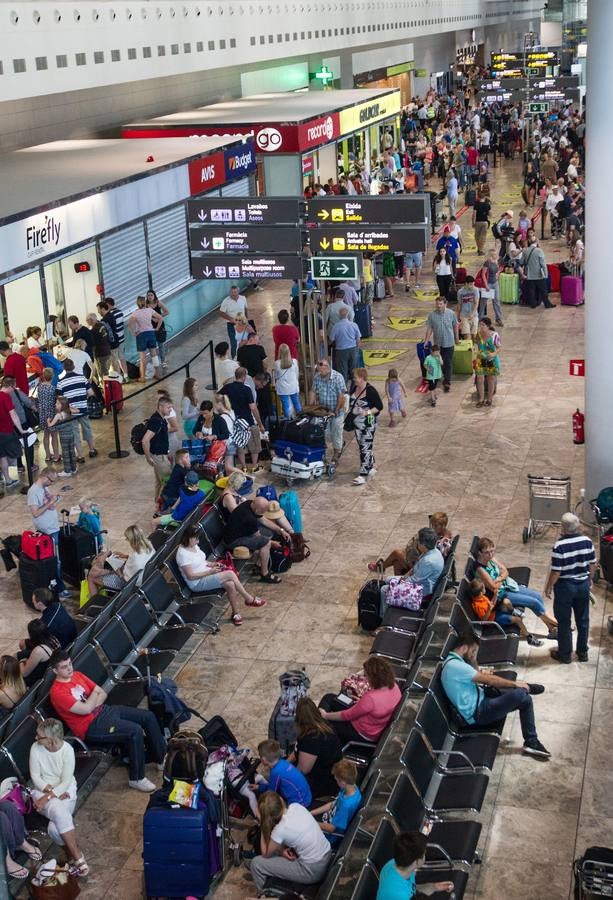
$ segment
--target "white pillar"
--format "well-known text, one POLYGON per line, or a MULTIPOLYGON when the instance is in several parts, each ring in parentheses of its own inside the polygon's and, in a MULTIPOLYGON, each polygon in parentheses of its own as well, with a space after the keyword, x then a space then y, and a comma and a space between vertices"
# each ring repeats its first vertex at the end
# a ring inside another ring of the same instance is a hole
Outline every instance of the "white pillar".
POLYGON ((586 255, 585 357, 586 361, 585 394, 586 436, 585 468, 587 498, 595 497, 602 488, 613 485, 613 285, 611 277, 611 253, 609 244, 611 199, 609 190, 602 190, 603 179, 610 170, 613 141, 613 117, 605 111, 610 108, 613 59, 611 36, 613 32, 613 0, 590 0, 588 7, 587 106, 586 167, 587 188, 586 197, 586 255))

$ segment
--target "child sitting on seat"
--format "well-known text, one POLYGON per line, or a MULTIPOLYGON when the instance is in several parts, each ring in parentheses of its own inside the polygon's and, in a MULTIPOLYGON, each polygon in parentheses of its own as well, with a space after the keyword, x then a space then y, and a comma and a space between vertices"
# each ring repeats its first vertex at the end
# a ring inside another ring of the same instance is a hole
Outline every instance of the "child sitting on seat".
POLYGON ((513 604, 509 599, 498 600, 495 594, 491 599, 486 595, 483 581, 479 578, 474 578, 470 583, 471 604, 476 617, 480 620, 495 621, 502 626, 514 625, 518 627, 521 637, 526 640, 530 646, 541 646, 543 642, 527 631, 521 616, 514 613, 513 604))
POLYGON ((193 469, 186 472, 183 485, 180 489, 179 496, 173 505, 170 513, 160 515, 157 514, 153 516, 152 523, 152 528, 163 527, 171 524, 175 525, 183 521, 192 511, 205 497, 205 493, 200 489, 198 475, 193 469))
MULTIPOLYGON (((427 835, 419 832, 401 832, 394 837, 393 848, 393 857, 381 869, 376 900, 395 900, 402 897, 408 900, 416 894, 416 873, 425 863, 427 844, 427 835)), ((450 894, 454 889, 454 881, 442 881, 429 884, 419 884, 420 893, 428 894, 440 892, 450 894)), ((436 870, 432 870, 433 876, 436 870)))
POLYGON ((78 504, 80 511, 77 522, 77 526, 93 534, 96 539, 96 551, 99 552, 102 548, 103 542, 99 508, 95 505, 91 499, 83 497, 78 504))
POLYGON ((264 778, 260 773, 255 776, 255 783, 250 786, 253 791, 261 792, 274 791, 280 794, 289 804, 297 803, 309 808, 312 798, 310 787, 304 775, 282 755, 280 744, 274 740, 265 740, 258 745, 258 754, 264 767, 268 770, 268 777, 264 778))
POLYGON ((361 805, 362 795, 356 784, 357 778, 357 767, 351 760, 341 759, 333 765, 331 771, 340 790, 335 799, 311 811, 314 816, 323 814, 322 821, 318 824, 332 845, 337 846, 361 805))
POLYGON ((161 508, 162 512, 169 512, 179 497, 181 487, 183 486, 187 472, 191 470, 191 461, 188 449, 180 449, 175 452, 175 462, 170 474, 161 492, 161 508))

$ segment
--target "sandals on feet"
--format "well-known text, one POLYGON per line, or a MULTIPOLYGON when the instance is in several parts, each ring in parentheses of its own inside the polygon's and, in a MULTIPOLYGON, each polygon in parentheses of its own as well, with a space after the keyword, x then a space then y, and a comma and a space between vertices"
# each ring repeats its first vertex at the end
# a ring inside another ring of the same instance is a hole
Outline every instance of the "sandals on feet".
POLYGON ((267 605, 267 601, 257 596, 253 595, 250 599, 245 601, 245 605, 249 607, 259 608, 263 607, 267 605))
POLYGON ((19 866, 13 870, 7 869, 7 873, 10 878, 14 878, 20 880, 26 879, 29 875, 29 871, 25 867, 19 866))
POLYGON ((31 845, 34 848, 29 852, 24 850, 28 858, 35 862, 38 862, 42 860, 42 853, 38 846, 34 846, 33 841, 31 845))
POLYGON ((89 873, 89 867, 84 857, 78 859, 71 862, 69 866, 69 873, 74 877, 86 877, 89 873))
POLYGON ((269 572, 265 575, 260 575, 260 582, 271 584, 277 584, 281 583, 281 578, 277 575, 269 572))
POLYGON ((232 622, 235 626, 239 626, 243 624, 243 620, 241 615, 237 613, 232 616, 232 622))
POLYGON ((483 407, 484 405, 484 401, 479 401, 476 403, 476 407, 479 408, 483 407))

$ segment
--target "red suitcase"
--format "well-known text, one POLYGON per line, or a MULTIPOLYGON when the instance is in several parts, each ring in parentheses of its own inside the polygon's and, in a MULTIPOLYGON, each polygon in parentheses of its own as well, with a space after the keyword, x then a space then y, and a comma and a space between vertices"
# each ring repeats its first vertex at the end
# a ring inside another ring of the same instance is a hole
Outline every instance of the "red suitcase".
POLYGON ((54 556, 54 544, 52 538, 46 534, 26 530, 22 533, 21 544, 21 552, 28 558, 32 560, 39 561, 54 556))
POLYGON ((548 264, 547 266, 550 282, 550 292, 559 293, 561 289, 561 274, 559 266, 555 264, 548 264))
POLYGON ((106 377, 104 379, 104 404, 108 413, 112 410, 111 403, 116 400, 115 407, 119 413, 123 407, 123 387, 121 382, 118 378, 106 377))
POLYGON ((226 453, 226 442, 221 440, 214 440, 211 446, 204 462, 198 465, 198 471, 201 475, 214 483, 217 479, 224 474, 224 460, 226 453))
POLYGON ((564 276, 561 280, 561 304, 566 305, 575 306, 582 305, 584 301, 583 296, 583 286, 581 278, 574 276, 564 276))
POLYGON ((455 274, 455 281, 458 286, 463 284, 466 282, 467 272, 466 268, 457 266, 455 274))

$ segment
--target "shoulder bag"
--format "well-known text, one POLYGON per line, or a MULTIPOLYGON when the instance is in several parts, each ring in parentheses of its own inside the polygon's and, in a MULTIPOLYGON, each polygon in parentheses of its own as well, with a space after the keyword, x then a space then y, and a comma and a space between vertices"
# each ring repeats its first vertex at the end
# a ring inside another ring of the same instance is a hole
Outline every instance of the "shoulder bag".
POLYGON ((346 415, 343 425, 344 431, 350 432, 355 430, 355 417, 354 409, 357 402, 367 389, 365 388, 349 403, 349 409, 346 415))
POLYGON ((421 607, 423 596, 423 587, 412 582, 401 576, 393 576, 388 582, 385 599, 388 606, 398 607, 418 611, 421 607))

